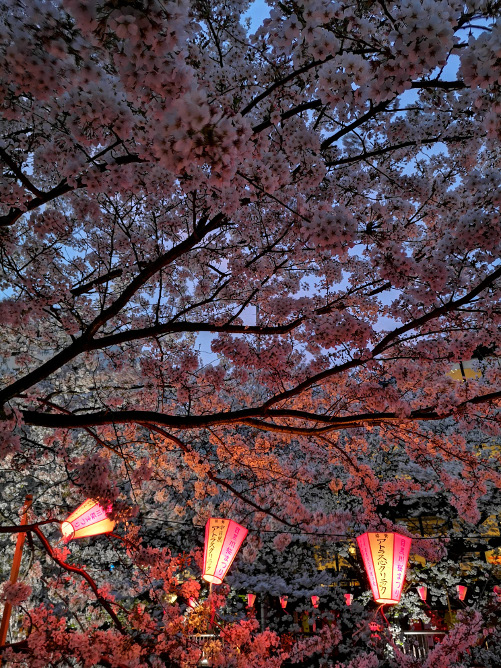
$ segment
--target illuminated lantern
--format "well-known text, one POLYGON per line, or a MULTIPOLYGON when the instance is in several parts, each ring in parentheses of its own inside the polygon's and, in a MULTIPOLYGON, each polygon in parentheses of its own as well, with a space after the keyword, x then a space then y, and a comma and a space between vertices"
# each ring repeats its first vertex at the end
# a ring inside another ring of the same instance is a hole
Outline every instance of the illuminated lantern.
POLYGON ((248 603, 248 607, 253 607, 256 597, 256 595, 251 593, 248 593, 247 596, 248 603))
POLYGON ((467 587, 462 585, 458 585, 457 588, 458 596, 459 600, 463 601, 465 599, 467 591, 467 587))
POLYGON ((198 604, 197 600, 193 597, 189 597, 188 602, 188 606, 193 609, 195 609, 198 605, 198 604))
POLYGON ((345 593, 344 596, 345 597, 346 605, 350 606, 352 602, 353 598, 353 595, 350 593, 345 593))
POLYGON ((311 598, 312 604, 314 608, 318 608, 319 602, 319 596, 312 595, 311 598))
POLYGON ((248 530, 232 520, 217 518, 210 518, 206 524, 204 556, 203 579, 212 584, 221 584, 242 543, 248 532, 248 530))
POLYGON ((116 523, 107 517, 107 511, 98 503, 92 499, 88 499, 83 503, 61 524, 61 530, 65 542, 76 539, 112 532, 116 523))
POLYGON ((282 608, 285 610, 287 605, 288 600, 288 596, 281 596, 280 599, 280 603, 282 608))
POLYGON ((395 604, 399 602, 405 578, 407 564, 411 543, 411 539, 402 535, 394 533, 379 532, 377 533, 366 533, 357 537, 357 541, 373 594, 375 602, 382 604, 395 604))
POLYGON ((419 595, 422 601, 426 601, 427 595, 427 587, 425 586, 418 586, 417 589, 419 595))

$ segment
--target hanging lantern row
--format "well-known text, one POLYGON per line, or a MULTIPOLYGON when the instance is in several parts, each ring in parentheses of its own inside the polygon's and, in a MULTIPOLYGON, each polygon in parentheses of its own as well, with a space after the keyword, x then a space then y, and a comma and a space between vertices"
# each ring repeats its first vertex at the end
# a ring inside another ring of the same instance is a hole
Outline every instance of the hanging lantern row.
POLYGON ((111 510, 111 506, 106 510, 98 503, 92 499, 88 499, 83 503, 61 524, 61 530, 63 538, 66 543, 74 539, 109 533, 114 530, 115 522, 109 519, 107 515, 111 510))
POLYGON ((373 594, 375 602, 382 604, 397 604, 400 600, 411 543, 411 539, 400 534, 383 532, 379 533, 365 533, 357 538, 357 541, 373 594))

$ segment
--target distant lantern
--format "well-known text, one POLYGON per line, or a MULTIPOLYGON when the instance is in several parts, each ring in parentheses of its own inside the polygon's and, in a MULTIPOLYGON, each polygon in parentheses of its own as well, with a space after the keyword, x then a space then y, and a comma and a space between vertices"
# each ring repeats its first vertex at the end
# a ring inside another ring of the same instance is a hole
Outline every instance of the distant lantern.
POLYGON ((457 585, 457 591, 459 600, 463 601, 465 599, 467 591, 467 587, 463 585, 457 585))
POLYGON ((417 587, 418 594, 422 601, 426 601, 427 597, 427 587, 425 586, 421 586, 417 587))
POLYGON ((256 596, 256 595, 252 593, 248 593, 247 595, 248 607, 253 607, 255 602, 256 596))
POLYGON ((107 511, 98 503, 92 499, 88 499, 83 503, 61 524, 61 530, 65 542, 75 539, 109 533, 114 530, 115 522, 109 519, 107 515, 111 507, 107 511))
POLYGON ((189 597, 188 600, 188 606, 193 609, 195 609, 197 606, 198 608, 198 602, 196 598, 194 597, 189 597))
POLYGON ((210 518, 206 525, 205 535, 204 564, 202 577, 208 582, 212 584, 221 584, 239 549, 248 532, 248 530, 232 520, 217 518, 210 518))
POLYGON ((282 608, 285 610, 287 605, 288 600, 288 596, 281 596, 280 599, 280 603, 282 608))
POLYGON ((400 600, 411 543, 411 539, 400 534, 380 532, 382 533, 366 533, 356 538, 368 577, 375 601, 382 604, 397 604, 400 600))
POLYGON ((314 608, 318 608, 319 604, 319 596, 313 595, 311 597, 311 601, 314 608))
POLYGON ((348 606, 350 606, 353 600, 353 595, 350 593, 345 593, 344 595, 347 607, 348 606))

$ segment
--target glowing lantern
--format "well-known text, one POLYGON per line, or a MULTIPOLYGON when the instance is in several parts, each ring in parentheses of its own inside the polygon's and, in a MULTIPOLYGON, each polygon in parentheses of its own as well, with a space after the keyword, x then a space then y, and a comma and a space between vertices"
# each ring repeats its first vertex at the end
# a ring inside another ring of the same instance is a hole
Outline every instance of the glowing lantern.
POLYGON ((256 595, 251 593, 248 593, 247 596, 248 603, 248 607, 253 607, 256 597, 256 595))
POLYGON ((422 601, 426 601, 427 595, 427 587, 425 586, 418 586, 417 589, 419 595, 422 601))
POLYGON ((462 585, 457 585, 457 589, 458 595, 459 600, 463 601, 465 599, 467 591, 467 587, 462 585))
POLYGON ((319 596, 312 595, 311 598, 312 604, 314 608, 318 608, 319 602, 319 596))
POLYGON ((353 595, 350 593, 345 593, 344 596, 345 597, 346 605, 350 606, 352 602, 353 598, 353 595))
POLYGON ((288 600, 288 596, 281 596, 280 599, 280 603, 282 608, 285 610, 287 605, 288 600))
POLYGON ((193 597, 189 597, 188 602, 188 606, 193 609, 195 609, 198 605, 197 599, 193 597))
POLYGON ((114 528, 115 522, 107 517, 107 513, 111 508, 107 511, 98 503, 92 499, 88 499, 83 503, 61 524, 61 530, 65 542, 78 538, 88 537, 111 532, 114 528))
POLYGON ((212 584, 221 584, 242 543, 248 532, 248 530, 232 520, 217 518, 210 518, 206 525, 205 536, 204 565, 202 577, 208 582, 212 584))
POLYGON ((405 577, 406 568, 411 544, 411 539, 400 534, 380 532, 382 533, 366 533, 356 538, 368 577, 375 601, 381 604, 395 604, 399 602, 405 577))

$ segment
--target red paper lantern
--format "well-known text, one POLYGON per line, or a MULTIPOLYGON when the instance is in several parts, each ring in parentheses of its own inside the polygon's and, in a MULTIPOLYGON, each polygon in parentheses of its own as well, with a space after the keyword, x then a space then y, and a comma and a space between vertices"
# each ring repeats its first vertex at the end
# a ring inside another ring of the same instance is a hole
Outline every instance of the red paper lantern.
POLYGON ((253 607, 256 597, 256 595, 252 593, 248 593, 247 596, 248 603, 248 607, 253 607))
POLYGON ((459 600, 463 601, 465 599, 467 591, 467 587, 462 585, 457 585, 457 589, 458 595, 459 600))
POLYGON ((288 596, 281 596, 280 599, 280 603, 282 608, 285 610, 287 605, 288 600, 288 596))
POLYGON ((312 595, 311 598, 312 604, 314 608, 318 608, 319 602, 319 596, 312 595))
POLYGON ((192 597, 189 597, 188 602, 188 606, 193 609, 194 609, 198 606, 198 602, 196 598, 192 597))
POLYGON ((92 499, 88 499, 83 503, 61 524, 61 530, 65 542, 78 538, 87 537, 112 532, 116 523, 107 517, 107 511, 98 503, 92 499))
POLYGON ((425 586, 418 586, 417 589, 419 595, 422 601, 426 601, 427 597, 427 587, 425 586))
POLYGON ((382 604, 395 604, 399 602, 405 577, 406 568, 411 544, 411 539, 400 534, 380 532, 381 533, 366 533, 356 538, 368 577, 375 601, 382 604))
POLYGON ((205 533, 204 564, 202 577, 208 582, 214 584, 221 584, 242 543, 248 532, 248 530, 232 520, 217 518, 210 518, 207 523, 205 533))
POLYGON ((344 596, 345 597, 346 605, 350 606, 352 602, 353 598, 353 595, 350 593, 345 593, 344 596))

